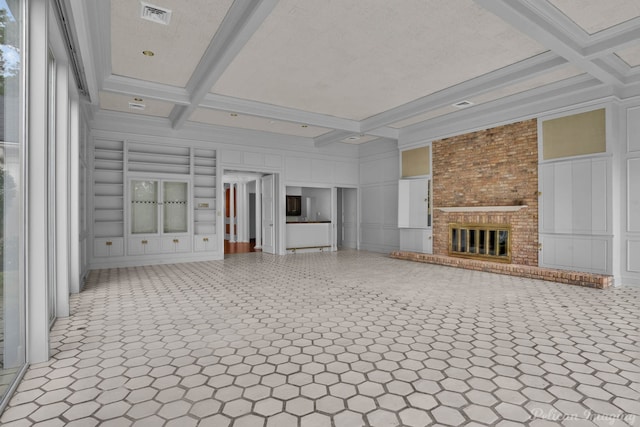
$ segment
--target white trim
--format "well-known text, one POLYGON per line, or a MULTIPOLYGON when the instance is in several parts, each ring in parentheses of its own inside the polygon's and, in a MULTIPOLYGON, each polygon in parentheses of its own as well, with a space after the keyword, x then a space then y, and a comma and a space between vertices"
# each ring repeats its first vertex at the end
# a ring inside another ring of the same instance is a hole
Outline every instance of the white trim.
POLYGON ((514 205, 510 206, 478 206, 456 207, 435 207, 434 209, 449 213, 454 212, 513 212, 518 211, 522 209, 528 208, 528 205, 514 205))
POLYGON ((47 221, 47 129, 48 123, 46 94, 48 86, 48 0, 34 0, 29 2, 29 13, 27 17, 29 32, 28 44, 25 49, 28 54, 28 94, 27 98, 28 106, 27 120, 28 134, 26 141, 26 149, 28 182, 25 187, 27 198, 27 231, 26 241, 27 258, 26 262, 27 306, 27 360, 31 363, 47 362, 49 355, 48 296, 47 281, 47 264, 48 254, 46 240, 48 234, 47 221))

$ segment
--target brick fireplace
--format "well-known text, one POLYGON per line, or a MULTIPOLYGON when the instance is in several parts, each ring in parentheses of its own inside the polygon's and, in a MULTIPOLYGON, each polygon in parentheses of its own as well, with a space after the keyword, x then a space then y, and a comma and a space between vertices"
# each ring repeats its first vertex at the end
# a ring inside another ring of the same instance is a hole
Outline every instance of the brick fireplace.
POLYGON ((434 142, 432 146, 433 164, 433 254, 450 256, 450 224, 496 225, 508 227, 510 231, 510 262, 521 265, 538 266, 538 172, 537 123, 535 119, 453 137, 434 142))
POLYGON ((537 124, 535 119, 449 138, 434 142, 432 146, 433 208, 433 254, 397 251, 390 255, 394 258, 531 278, 588 287, 607 288, 613 284, 613 276, 552 269, 538 267, 538 183, 537 124), (482 259, 453 256, 449 253, 451 224, 459 224, 481 228, 485 225, 509 227, 511 260, 507 262, 488 262, 482 259))

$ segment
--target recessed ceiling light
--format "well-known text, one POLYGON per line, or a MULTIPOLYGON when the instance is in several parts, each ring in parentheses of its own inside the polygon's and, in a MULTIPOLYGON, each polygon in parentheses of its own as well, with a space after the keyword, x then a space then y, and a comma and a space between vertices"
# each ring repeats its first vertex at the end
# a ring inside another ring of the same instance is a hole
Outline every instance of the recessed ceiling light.
POLYGON ((133 99, 135 100, 133 101, 138 102, 143 102, 143 99, 138 97, 137 97, 133 99))
POLYGON ((355 141, 360 139, 362 137, 358 136, 354 136, 356 135, 348 137, 347 136, 346 140, 351 141, 355 141))
POLYGON ((475 104, 471 101, 465 100, 457 103, 453 104, 454 107, 462 109, 462 108, 466 108, 471 106, 475 104))
POLYGON ((142 50, 142 54, 149 57, 152 57, 156 54, 152 51, 148 50, 144 50, 143 52, 142 50))

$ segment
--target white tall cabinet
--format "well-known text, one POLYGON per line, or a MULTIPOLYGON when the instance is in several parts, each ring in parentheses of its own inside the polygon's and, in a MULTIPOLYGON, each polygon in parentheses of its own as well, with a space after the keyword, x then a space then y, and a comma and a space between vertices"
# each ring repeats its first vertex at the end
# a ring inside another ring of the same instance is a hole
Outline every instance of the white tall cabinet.
POLYGON ((217 241, 216 226, 217 211, 216 196, 217 167, 215 150, 190 147, 101 139, 95 139, 94 145, 92 191, 92 230, 93 250, 91 262, 93 267, 106 267, 120 265, 136 265, 220 258, 217 241))
POLYGON ((432 253, 431 202, 431 182, 430 178, 420 177, 421 178, 403 179, 399 179, 398 194, 398 227, 400 231, 400 250, 407 251, 425 253, 432 253))

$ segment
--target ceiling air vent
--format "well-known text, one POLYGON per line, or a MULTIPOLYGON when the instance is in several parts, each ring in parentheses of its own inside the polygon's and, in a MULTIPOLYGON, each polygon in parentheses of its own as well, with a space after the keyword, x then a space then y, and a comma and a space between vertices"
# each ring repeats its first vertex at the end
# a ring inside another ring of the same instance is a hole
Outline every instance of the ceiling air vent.
POLYGON ((172 12, 171 10, 159 7, 145 2, 141 2, 141 18, 152 22, 161 24, 168 25, 170 21, 172 12))
POLYGON ((141 111, 145 110, 146 106, 145 104, 137 103, 133 102, 129 102, 129 108, 132 110, 136 110, 141 111))
POLYGON ((469 107, 475 104, 467 100, 465 100, 457 103, 453 104, 454 107, 462 109, 465 108, 469 107))

